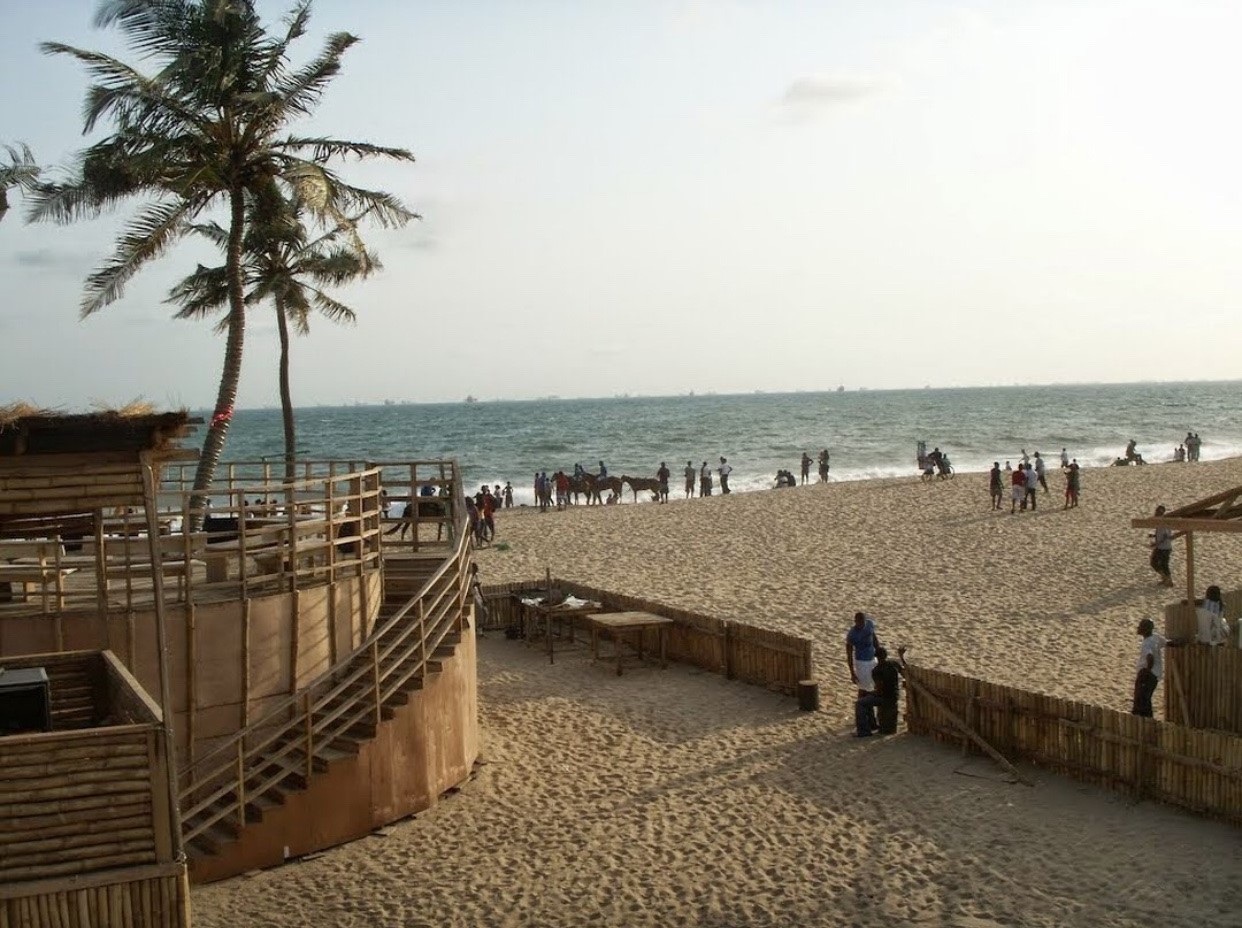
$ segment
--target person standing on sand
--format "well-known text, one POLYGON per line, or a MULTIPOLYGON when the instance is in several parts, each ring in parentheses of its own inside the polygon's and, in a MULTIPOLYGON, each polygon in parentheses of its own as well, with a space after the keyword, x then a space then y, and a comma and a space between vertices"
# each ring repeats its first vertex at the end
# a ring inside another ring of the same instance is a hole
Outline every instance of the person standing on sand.
POLYGON ((999 462, 994 462, 993 468, 991 469, 989 477, 989 484, 992 507, 993 510, 1000 510, 1002 505, 1003 495, 1003 483, 1002 474, 1000 469, 999 462))
POLYGON ((1037 496, 1038 490, 1037 475, 1032 464, 1028 461, 1025 465, 1024 469, 1025 477, 1025 494, 1024 509, 1028 504, 1031 511, 1036 511, 1037 505, 1037 496))
POLYGON ((1070 462, 1067 450, 1064 446, 1061 451, 1060 459, 1062 469, 1068 468, 1070 462))
POLYGON ((685 498, 690 499, 694 498, 695 492, 695 483, 696 471, 691 461, 688 460, 684 473, 685 483, 685 498))
POLYGON ((876 663, 876 649, 880 644, 876 633, 874 620, 865 613, 860 611, 855 613, 853 626, 849 629, 845 638, 845 651, 851 678, 858 690, 858 697, 866 696, 873 688, 872 671, 876 663))
POLYGON ((1142 619, 1138 625, 1137 632, 1142 638, 1137 664, 1133 696, 1132 714, 1149 718, 1153 717, 1152 698, 1163 675, 1163 652, 1165 645, 1170 643, 1162 636, 1154 632, 1154 623, 1149 619, 1142 619))
MULTIPOLYGON (((1150 566, 1161 578, 1159 585, 1173 587, 1170 564, 1172 545, 1175 536, 1171 529, 1164 527, 1159 527, 1149 536, 1151 549, 1150 566)), ((1166 506, 1158 505, 1154 513, 1156 517, 1164 516, 1166 510, 1166 506)))
POLYGON ((1069 466, 1065 473, 1066 482, 1065 495, 1065 502, 1064 509, 1073 508, 1077 507, 1078 503, 1080 481, 1079 468, 1076 461, 1069 466))
POLYGON ((513 508, 513 489, 510 481, 507 480, 503 491, 504 507, 506 509, 513 508))
POLYGON ((801 458, 801 483, 804 485, 808 483, 812 459, 807 452, 804 451, 801 458))
POLYGON ((707 497, 712 495, 712 473, 707 461, 703 461, 700 471, 700 497, 707 497))
POLYGON ((1050 492, 1046 481, 1045 468, 1045 462, 1038 451, 1034 454, 1035 462, 1035 469, 1038 482, 1043 489, 1045 493, 1050 492))
POLYGON ((818 457, 818 472, 820 482, 827 482, 830 469, 830 455, 828 449, 824 448, 820 453, 818 457))
POLYGON ((1024 469, 1020 466, 1012 470, 1011 479, 1011 514, 1015 514, 1020 501, 1022 511, 1026 509, 1025 486, 1026 477, 1024 469))
POLYGON ((669 494, 669 481, 671 473, 665 462, 662 461, 656 475, 658 483, 657 498, 660 503, 667 503, 669 494))
POLYGON ((728 483, 730 473, 732 469, 724 456, 720 456, 720 465, 717 469, 720 479, 721 494, 726 495, 730 493, 730 489, 728 483))

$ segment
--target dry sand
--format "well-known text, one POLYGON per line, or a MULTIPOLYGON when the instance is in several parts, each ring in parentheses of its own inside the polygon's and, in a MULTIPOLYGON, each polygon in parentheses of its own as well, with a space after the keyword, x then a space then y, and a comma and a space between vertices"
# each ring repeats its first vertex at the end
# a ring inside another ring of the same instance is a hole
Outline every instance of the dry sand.
MULTIPOLYGON (((921 738, 853 739, 842 638, 855 609, 872 612, 885 643, 909 645, 911 660, 1125 710, 1138 642, 1133 626, 1184 593, 1183 546, 1174 549, 1174 590, 1159 588, 1147 564, 1145 533, 1128 525, 1160 502, 1176 506, 1242 483, 1242 460, 1084 472, 1082 506, 1064 513, 1058 472, 1037 513, 990 513, 984 474, 927 484, 914 480, 845 483, 683 502, 500 513, 498 538, 510 547, 479 552, 484 583, 553 575, 814 638, 824 709, 799 714, 792 700, 685 667, 638 667, 617 678, 581 651, 562 654, 553 667, 539 651, 492 633, 480 645, 483 764, 460 792, 392 830, 302 863, 194 890, 194 919, 199 926, 542 925, 677 925, 1230 926, 1242 925, 1242 832, 1032 769, 1035 788, 1010 784, 996 767, 921 738)), ((1242 587, 1242 538, 1221 535, 1196 538, 1198 586, 1242 587)))

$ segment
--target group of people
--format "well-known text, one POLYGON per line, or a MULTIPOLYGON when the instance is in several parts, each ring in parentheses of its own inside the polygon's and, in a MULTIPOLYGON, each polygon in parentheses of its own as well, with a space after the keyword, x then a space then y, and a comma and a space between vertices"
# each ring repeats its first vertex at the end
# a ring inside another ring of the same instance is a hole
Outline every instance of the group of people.
POLYGON ((1196 462, 1200 460, 1201 440, 1197 433, 1188 432, 1184 440, 1173 452, 1173 461, 1178 462, 1196 462))
MULTIPOLYGON (((699 498, 711 496, 714 488, 713 470, 719 479, 720 494, 726 495, 730 494, 729 479, 732 469, 725 456, 719 456, 719 465, 714 468, 705 460, 697 469, 689 459, 684 470, 684 493, 687 500, 695 497, 696 481, 699 498)), ((667 502, 667 485, 669 477, 667 466, 663 461, 656 477, 663 489, 656 492, 667 502)))
POLYGON ((822 483, 828 481, 830 469, 830 454, 827 448, 823 448, 814 460, 805 450, 802 454, 800 463, 801 483, 804 485, 808 483, 812 463, 817 463, 818 481, 822 483))
MULTIPOLYGON (((999 463, 995 461, 989 473, 989 489, 992 510, 1002 510, 1005 492, 1006 474, 1010 488, 1011 514, 1029 509, 1037 511, 1038 491, 1042 488, 1045 494, 1049 493, 1046 463, 1040 452, 1036 451, 1032 459, 1023 448, 1019 464, 1015 469, 1007 460, 1003 473, 999 463)), ((1064 510, 1078 506, 1080 487, 1080 468, 1076 460, 1069 458, 1067 451, 1064 447, 1061 452, 1061 468, 1065 477, 1064 510)))

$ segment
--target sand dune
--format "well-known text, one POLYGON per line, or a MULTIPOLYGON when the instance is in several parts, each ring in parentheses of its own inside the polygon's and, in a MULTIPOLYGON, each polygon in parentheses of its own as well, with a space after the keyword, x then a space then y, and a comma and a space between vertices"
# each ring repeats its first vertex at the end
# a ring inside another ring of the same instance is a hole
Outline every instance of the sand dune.
MULTIPOLYGON (((991 514, 983 474, 927 485, 914 480, 837 484, 668 504, 500 514, 499 536, 510 548, 479 553, 485 583, 553 575, 813 637, 824 705, 821 713, 799 714, 792 700, 686 667, 637 667, 618 679, 583 651, 565 652, 552 667, 537 649, 490 634, 479 650, 484 762, 461 792, 381 838, 368 838, 310 861, 194 891, 195 922, 200 925, 651 925, 1044 926, 1089 925, 1236 926, 1242 911, 1242 885, 1232 871, 1240 849, 1238 831, 1034 770, 1035 788, 1009 784, 993 765, 913 737, 852 739, 842 637, 854 610, 873 612, 886 641, 910 645, 912 660, 1126 709, 1137 641, 1133 625, 1181 593, 1183 554, 1174 552, 1175 590, 1155 586, 1143 535, 1127 522, 1160 502, 1175 506, 1242 482, 1242 461, 1087 471, 1080 508, 1062 512, 1059 473, 1036 514, 991 514)), ((1200 585, 1242 586, 1242 540, 1218 535, 1199 539, 1195 556, 1200 585)))

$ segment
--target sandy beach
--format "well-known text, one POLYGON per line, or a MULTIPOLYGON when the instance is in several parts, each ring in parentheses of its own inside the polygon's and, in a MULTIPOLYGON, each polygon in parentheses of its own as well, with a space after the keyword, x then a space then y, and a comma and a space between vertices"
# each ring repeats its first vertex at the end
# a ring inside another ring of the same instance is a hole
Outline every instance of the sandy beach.
MULTIPOLYGON (((1030 926, 1092 925, 1237 926, 1242 920, 1242 884, 1234 872, 1242 841, 1236 829, 1032 769, 1033 788, 1011 784, 995 765, 910 735, 856 740, 842 638, 855 609, 873 614, 886 645, 906 644, 911 661, 1127 710, 1140 620, 1184 594, 1184 553, 1174 548, 1174 589, 1159 588, 1147 563, 1146 536, 1128 523, 1163 502, 1171 508, 1242 483, 1242 459, 1226 461, 1085 471, 1080 508, 1062 511, 1064 478, 1052 471, 1035 513, 990 512, 984 473, 925 484, 915 479, 839 483, 683 502, 499 513, 498 538, 509 546, 478 553, 483 583, 556 576, 813 638, 823 706, 819 713, 798 713, 794 700, 686 667, 639 666, 618 679, 583 652, 569 652, 550 667, 540 651, 491 633, 481 642, 479 677, 484 746, 475 777, 436 807, 387 831, 301 863, 194 890, 194 922, 203 926, 524 925, 871 925, 1030 926)), ((1242 539, 1219 534, 1197 540, 1198 586, 1242 587, 1242 539)))

